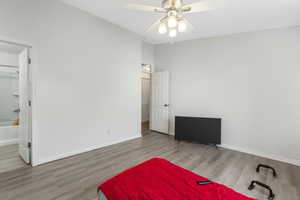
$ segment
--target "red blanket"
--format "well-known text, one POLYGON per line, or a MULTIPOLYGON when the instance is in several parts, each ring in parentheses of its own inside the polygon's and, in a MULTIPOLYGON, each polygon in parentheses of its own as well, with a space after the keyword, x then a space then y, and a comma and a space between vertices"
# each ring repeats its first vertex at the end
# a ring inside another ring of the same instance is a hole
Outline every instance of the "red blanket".
POLYGON ((163 159, 156 158, 145 162, 118 175, 102 184, 99 188, 109 200, 255 200, 242 195, 223 185, 215 183, 204 185, 198 185, 197 181, 204 181, 208 179, 197 175, 187 170, 177 166, 163 159))

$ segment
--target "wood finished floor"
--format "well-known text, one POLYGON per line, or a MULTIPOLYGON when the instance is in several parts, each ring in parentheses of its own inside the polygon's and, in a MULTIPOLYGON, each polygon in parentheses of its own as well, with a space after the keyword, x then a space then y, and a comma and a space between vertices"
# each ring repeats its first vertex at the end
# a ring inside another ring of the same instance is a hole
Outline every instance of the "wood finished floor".
POLYGON ((250 155, 233 151, 222 149, 217 149, 208 146, 183 142, 177 143, 172 137, 155 133, 151 133, 144 137, 104 148, 32 168, 24 168, 0 174, 0 200, 94 200, 97 196, 96 191, 97 185, 101 183, 120 172, 153 157, 158 157, 165 158, 176 164, 188 169, 200 175, 205 176, 213 180, 226 185, 244 194, 261 200, 266 199, 266 192, 258 188, 250 192, 247 188, 251 180, 256 179, 271 185, 276 195, 276 199, 281 200, 300 200, 300 167, 295 166, 250 155), (263 163, 272 165, 278 170, 279 176, 275 180, 268 171, 261 170, 260 174, 255 173, 255 168, 258 163, 263 163))
POLYGON ((149 121, 145 122, 142 122, 142 135, 143 137, 149 134, 150 133, 149 126, 150 126, 149 121))
POLYGON ((26 165, 21 159, 18 152, 18 145, 16 144, 17 145, 0 146, 0 173, 1 173, 25 167, 26 165))

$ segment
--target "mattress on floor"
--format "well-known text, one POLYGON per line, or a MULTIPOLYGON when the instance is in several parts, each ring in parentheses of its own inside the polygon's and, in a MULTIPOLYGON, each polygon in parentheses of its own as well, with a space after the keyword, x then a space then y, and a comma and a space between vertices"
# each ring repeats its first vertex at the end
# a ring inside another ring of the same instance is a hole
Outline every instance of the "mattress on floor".
POLYGON ((216 183, 214 183, 203 185, 197 183, 209 180, 190 171, 173 164, 164 159, 156 158, 145 162, 122 173, 110 179, 98 187, 99 192, 100 191, 101 198, 106 198, 110 200, 184 200, 182 199, 191 200, 254 200, 236 192, 233 190, 223 185, 216 183))
POLYGON ((98 192, 98 196, 99 196, 98 200, 107 200, 106 196, 104 194, 100 189, 98 192))

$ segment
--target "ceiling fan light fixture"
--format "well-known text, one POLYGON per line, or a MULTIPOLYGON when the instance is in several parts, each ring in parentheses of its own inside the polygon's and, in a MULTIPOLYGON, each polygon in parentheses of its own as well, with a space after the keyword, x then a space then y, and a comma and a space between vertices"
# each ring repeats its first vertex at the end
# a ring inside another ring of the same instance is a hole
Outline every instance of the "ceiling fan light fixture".
POLYGON ((162 22, 163 23, 160 23, 158 31, 160 34, 164 34, 167 33, 167 28, 166 24, 162 22))
POLYGON ((178 31, 181 32, 181 33, 186 31, 187 29, 187 25, 185 21, 184 20, 180 20, 178 23, 178 31))
POLYGON ((185 0, 161 0, 162 2, 160 7, 153 6, 149 5, 137 4, 129 4, 127 8, 136 10, 141 11, 164 14, 164 16, 158 20, 153 24, 150 27, 146 32, 147 33, 154 30, 161 34, 166 34, 173 38, 180 34, 184 32, 190 32, 195 29, 192 24, 185 18, 184 19, 184 14, 189 13, 199 13, 208 11, 217 7, 217 0, 199 0, 196 2, 188 4, 184 3, 185 0))
POLYGON ((170 29, 169 31, 169 35, 172 39, 173 38, 177 36, 177 30, 175 29, 170 29))
POLYGON ((175 8, 177 8, 177 9, 182 7, 182 0, 175 0, 175 8))
POLYGON ((170 15, 172 16, 169 16, 167 21, 169 29, 170 28, 176 28, 178 23, 176 16, 170 15))

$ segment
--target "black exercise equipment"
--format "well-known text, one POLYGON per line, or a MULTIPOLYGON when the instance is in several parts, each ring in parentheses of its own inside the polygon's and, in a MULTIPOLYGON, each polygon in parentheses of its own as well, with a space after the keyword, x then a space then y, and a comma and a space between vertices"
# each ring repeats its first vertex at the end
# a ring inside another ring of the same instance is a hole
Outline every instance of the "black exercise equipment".
POLYGON ((273 200, 275 197, 275 195, 272 190, 270 186, 267 185, 258 181, 252 181, 249 187, 248 188, 249 190, 253 190, 254 189, 256 185, 258 185, 268 190, 269 191, 269 195, 268 200, 273 200))
MULTIPOLYGON (((269 192, 268 200, 273 200, 275 197, 275 195, 272 190, 271 187, 265 184, 258 181, 252 181, 249 187, 248 188, 249 190, 253 190, 254 189, 256 185, 260 186, 268 190, 269 192)), ((274 178, 277 177, 277 174, 274 168, 270 166, 262 164, 259 164, 256 169, 257 174, 258 173, 260 172, 260 168, 264 168, 272 170, 273 176, 274 178)))
POLYGON ((274 168, 270 166, 261 164, 259 164, 256 169, 256 172, 259 173, 260 172, 260 168, 264 168, 272 170, 273 174, 273 177, 277 177, 277 174, 274 168))

